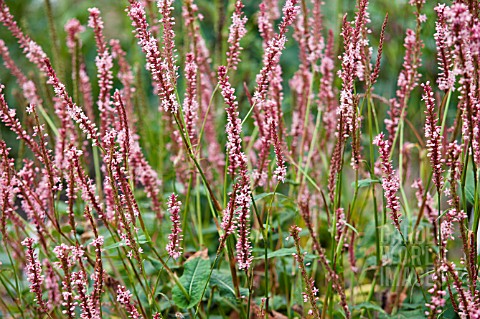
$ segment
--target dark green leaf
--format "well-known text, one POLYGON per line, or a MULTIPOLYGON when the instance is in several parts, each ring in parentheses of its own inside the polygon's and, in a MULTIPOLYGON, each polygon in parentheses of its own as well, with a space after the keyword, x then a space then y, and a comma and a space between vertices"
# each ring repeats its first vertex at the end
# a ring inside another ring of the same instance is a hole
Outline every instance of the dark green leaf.
POLYGON ((201 299, 204 287, 207 283, 210 270, 210 260, 201 257, 198 257, 187 261, 184 266, 184 273, 179 279, 180 282, 186 290, 187 295, 180 289, 178 285, 173 288, 172 291, 173 300, 177 306, 184 309, 188 309, 194 307, 201 299))
POLYGON ((214 270, 211 277, 210 284, 211 287, 216 286, 220 294, 220 296, 234 299, 236 298, 235 291, 231 277, 231 275, 227 273, 218 270, 214 270))
MULTIPOLYGON (((214 270, 211 277, 210 282, 211 287, 215 286, 217 289, 221 297, 227 298, 231 299, 236 300, 235 288, 234 288, 230 273, 219 270, 214 270)), ((240 293, 243 297, 248 295, 248 289, 244 288, 240 288, 240 293)))

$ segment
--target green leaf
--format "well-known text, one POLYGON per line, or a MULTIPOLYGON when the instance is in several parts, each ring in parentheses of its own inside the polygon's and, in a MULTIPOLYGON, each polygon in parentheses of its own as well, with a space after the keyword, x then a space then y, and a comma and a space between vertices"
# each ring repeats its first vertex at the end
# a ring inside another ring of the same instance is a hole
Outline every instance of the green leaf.
POLYGON ((424 319, 425 317, 425 312, 426 308, 421 308, 423 309, 410 310, 406 311, 400 310, 395 316, 391 315, 388 316, 388 318, 403 319, 424 319))
POLYGON ((466 199, 467 201, 472 204, 475 202, 475 185, 474 181, 473 174, 467 174, 465 184, 465 190, 464 188, 466 199))
MULTIPOLYGON (((368 187, 372 184, 376 183, 380 183, 380 180, 376 179, 363 179, 358 181, 358 188, 367 187, 368 187)), ((355 182, 352 182, 352 188, 356 187, 355 186, 355 182)))
POLYGON ((214 270, 211 277, 210 284, 211 287, 216 286, 220 294, 220 296, 227 298, 235 299, 236 298, 235 291, 231 277, 229 274, 218 270, 214 270))
POLYGON ((255 195, 254 198, 255 202, 261 201, 260 200, 271 196, 275 196, 280 198, 281 199, 285 200, 289 200, 289 197, 281 193, 275 192, 272 192, 268 193, 263 193, 255 195))
MULTIPOLYGON (((281 248, 277 250, 272 252, 268 252, 268 259, 278 257, 292 257, 295 252, 296 254, 296 249, 295 247, 292 247, 288 248, 281 248)), ((312 259, 319 258, 315 255, 311 254, 307 254, 306 256, 305 254, 305 258, 312 259)), ((264 259, 266 255, 262 255, 260 256, 253 258, 255 259, 264 259)))
MULTIPOLYGON (((235 289, 232 282, 231 275, 227 272, 219 270, 214 270, 211 277, 210 282, 210 287, 216 287, 221 297, 236 300, 235 289)), ((244 288, 240 288, 240 294, 243 296, 248 296, 248 289, 244 288)))
POLYGON ((358 237, 359 234, 355 227, 354 227, 350 224, 349 223, 345 223, 347 227, 348 227, 353 231, 355 232, 358 237))
MULTIPOLYGON (((278 257, 292 256, 295 252, 296 254, 296 248, 294 247, 290 247, 292 248, 281 248, 277 250, 272 252, 268 252, 268 259, 278 257)), ((265 257, 265 255, 263 255, 256 258, 254 259, 264 259, 265 257)))
MULTIPOLYGON (((104 250, 111 250, 117 248, 121 246, 126 246, 124 241, 123 240, 115 243, 104 248, 104 250)), ((144 244, 148 242, 146 239, 145 235, 140 235, 139 237, 138 235, 137 243, 140 244, 144 244)))
POLYGON ((285 183, 296 186, 300 185, 300 183, 295 181, 291 179, 287 179, 286 178, 285 183))
POLYGON ((173 300, 177 306, 184 309, 188 309, 194 307, 201 299, 204 287, 207 283, 210 271, 210 260, 203 257, 197 257, 199 258, 194 258, 187 261, 184 266, 184 273, 179 279, 180 282, 186 290, 187 296, 178 285, 173 288, 172 291, 173 300))
POLYGON ((467 201, 472 204, 474 203, 475 195, 475 188, 473 182, 468 182, 468 180, 465 186, 465 193, 467 201))
POLYGON ((380 306, 370 302, 363 302, 352 307, 352 310, 358 310, 363 309, 373 311, 377 313, 379 313, 386 314, 385 310, 380 307, 380 306))

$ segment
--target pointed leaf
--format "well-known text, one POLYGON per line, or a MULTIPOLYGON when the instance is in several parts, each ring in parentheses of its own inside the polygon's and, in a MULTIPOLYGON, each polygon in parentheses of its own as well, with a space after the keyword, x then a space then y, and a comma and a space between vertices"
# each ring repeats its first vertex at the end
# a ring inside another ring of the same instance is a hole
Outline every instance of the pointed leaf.
MULTIPOLYGON (((238 299, 236 297, 235 288, 234 288, 230 273, 220 270, 214 270, 209 283, 211 287, 216 287, 221 297, 230 299, 234 300, 238 299)), ((244 297, 248 295, 248 288, 240 288, 240 295, 244 297)))
POLYGON ((184 273, 179 279, 180 282, 186 290, 186 294, 179 286, 175 286, 172 290, 173 300, 178 307, 185 309, 194 307, 201 299, 204 287, 207 283, 210 270, 210 262, 208 258, 206 260, 203 256, 187 260, 184 266, 184 273))

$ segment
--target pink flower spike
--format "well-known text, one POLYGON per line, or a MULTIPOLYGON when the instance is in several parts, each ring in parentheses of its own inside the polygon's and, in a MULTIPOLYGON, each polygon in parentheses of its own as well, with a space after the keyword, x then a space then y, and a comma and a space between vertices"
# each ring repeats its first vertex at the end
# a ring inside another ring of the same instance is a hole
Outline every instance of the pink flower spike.
POLYGON ((67 34, 67 46, 72 53, 75 48, 75 42, 78 41, 78 37, 79 33, 81 33, 85 31, 85 27, 81 25, 81 24, 77 19, 73 18, 73 19, 68 20, 64 27, 64 29, 67 34))
POLYGON ((100 52, 104 52, 106 49, 106 44, 105 39, 103 34, 104 24, 104 23, 100 15, 100 12, 98 8, 94 7, 88 9, 89 14, 88 27, 94 29, 94 33, 95 39, 98 49, 100 52))
POLYGON ((168 64, 163 61, 158 45, 157 40, 153 37, 146 19, 145 9, 141 3, 135 0, 126 10, 132 22, 132 26, 135 28, 134 33, 142 50, 146 55, 147 61, 146 68, 150 71, 154 83, 155 89, 160 99, 162 105, 165 111, 173 113, 176 113, 178 109, 178 104, 175 93, 175 86, 169 76, 172 70, 168 71, 168 64))
POLYGON ((173 15, 174 8, 173 6, 174 0, 157 0, 157 6, 161 15, 160 21, 163 26, 163 52, 164 62, 167 66, 168 81, 170 82, 170 85, 175 86, 176 82, 177 72, 178 67, 176 65, 176 57, 175 40, 174 42, 175 34, 173 28, 175 24, 175 19, 173 15))
POLYGON ((282 7, 283 18, 281 23, 279 27, 279 32, 280 36, 284 36, 287 31, 288 26, 292 25, 294 22, 297 16, 300 11, 300 7, 298 5, 297 7, 298 1, 299 0, 287 0, 283 8, 282 7))
POLYGON ((162 65, 164 69, 163 71, 165 80, 165 91, 166 89, 170 105, 164 106, 165 110, 176 114, 179 106, 175 94, 176 80, 178 76, 177 73, 178 67, 176 63, 177 58, 176 53, 174 25, 175 25, 175 19, 173 15, 174 8, 173 6, 174 0, 157 0, 157 6, 161 15, 160 22, 163 26, 163 46, 162 50, 163 60, 162 65))
MULTIPOLYGON (((236 198, 237 204, 240 209, 238 216, 238 237, 236 246, 237 252, 237 260, 239 269, 247 271, 251 266, 253 259, 252 252, 252 248, 249 236, 250 236, 250 229, 251 227, 249 223, 250 219, 250 209, 249 207, 251 202, 250 195, 250 188, 248 184, 243 184, 239 194, 238 193, 236 198)), ((241 179, 245 180, 245 176, 241 179)))
POLYGON ((30 80, 25 76, 12 59, 9 53, 9 51, 4 41, 0 39, 0 55, 2 56, 5 66, 16 79, 20 87, 22 87, 22 92, 26 100, 29 104, 42 105, 42 100, 38 94, 37 89, 33 81, 30 80))
POLYGON ((72 273, 72 281, 77 287, 78 296, 75 296, 75 299, 79 301, 79 305, 81 310, 80 318, 91 319, 101 319, 94 304, 94 300, 93 300, 91 295, 89 295, 87 290, 88 286, 88 278, 86 278, 86 273, 83 271, 80 271, 72 273))
POLYGON ((256 80, 257 86, 253 97, 254 99, 254 103, 259 104, 265 99, 265 95, 267 91, 275 69, 279 63, 282 52, 284 50, 287 39, 285 35, 287 31, 287 29, 295 20, 299 11, 299 7, 296 5, 299 1, 295 0, 287 0, 283 9, 283 18, 279 28, 279 33, 275 35, 272 39, 270 39, 265 49, 263 60, 263 66, 259 74, 257 74, 256 80))
POLYGON ((182 252, 181 242, 182 242, 183 235, 181 235, 182 229, 181 230, 180 213, 180 207, 181 203, 178 199, 178 195, 172 194, 169 199, 168 204, 168 210, 170 214, 170 218, 172 222, 171 234, 169 236, 169 242, 166 247, 167 252, 173 259, 177 259, 181 256, 182 252))
POLYGON ((390 146, 389 142, 384 140, 384 135, 385 134, 381 133, 374 138, 373 144, 378 146, 382 165, 383 178, 382 185, 385 193, 385 197, 387 202, 386 206, 390 211, 390 215, 394 226, 400 231, 401 216, 400 211, 400 205, 399 198, 396 194, 400 187, 399 177, 396 174, 394 170, 391 162, 389 158, 390 152, 390 146))
POLYGON ((250 233, 250 212, 251 196, 250 181, 246 156, 242 151, 241 146, 242 141, 241 136, 242 129, 241 122, 238 111, 238 103, 234 94, 235 90, 231 86, 228 79, 226 66, 220 66, 218 69, 218 76, 222 95, 226 104, 227 122, 227 150, 229 158, 229 164, 228 171, 234 181, 237 173, 238 178, 233 186, 233 190, 229 195, 230 199, 224 214, 222 222, 222 227, 225 232, 221 239, 221 246, 224 244, 226 237, 237 229, 238 237, 236 246, 239 269, 246 270, 250 268, 253 257, 251 253, 251 245, 249 237, 250 233))
POLYGON ((229 157, 229 165, 228 169, 231 176, 233 177, 235 170, 241 166, 245 155, 242 153, 241 146, 242 141, 241 136, 242 129, 241 122, 238 111, 238 103, 235 96, 235 89, 232 88, 228 80, 227 71, 226 67, 220 66, 218 69, 218 76, 222 95, 227 106, 226 110, 227 116, 227 124, 226 128, 227 136, 227 142, 226 146, 229 157))
POLYGON ((278 114, 274 114, 274 107, 271 107, 271 116, 266 120, 270 122, 269 128, 272 139, 277 166, 274 173, 278 181, 284 183, 286 178, 287 170, 285 163, 281 142, 280 142, 277 130, 279 126, 278 120, 278 114))
POLYGON ((51 65, 49 59, 45 59, 46 71, 49 78, 48 83, 52 85, 54 89, 55 95, 64 103, 68 113, 73 120, 78 123, 81 130, 86 134, 87 138, 92 140, 92 145, 97 145, 99 136, 97 127, 95 125, 85 114, 81 108, 75 104, 74 105, 72 98, 68 94, 64 84, 60 82, 55 71, 54 70, 51 65))
POLYGON ((44 73, 46 66, 44 62, 47 56, 41 47, 28 36, 24 34, 18 25, 10 11, 4 0, 0 0, 0 21, 11 33, 17 40, 23 50, 28 60, 33 63, 44 73))
POLYGON ((134 319, 139 319, 143 318, 138 311, 135 306, 133 301, 132 300, 132 295, 130 291, 123 286, 118 285, 117 290, 117 300, 125 309, 129 315, 129 318, 134 319))
POLYGON ((33 245, 35 241, 31 238, 26 238, 21 244, 27 248, 27 257, 26 255, 27 263, 26 268, 28 280, 30 283, 30 291, 36 294, 35 300, 40 308, 40 311, 43 312, 47 311, 48 307, 46 302, 42 298, 42 284, 44 280, 44 276, 41 274, 42 270, 42 267, 39 261, 36 253, 34 252, 33 245))
POLYGON ((188 135, 192 145, 196 144, 195 137, 196 139, 196 127, 198 119, 198 112, 197 89, 197 85, 198 65, 196 64, 195 57, 193 53, 187 53, 186 58, 185 67, 186 89, 184 101, 183 106, 183 111, 185 119, 186 129, 188 135))
POLYGON ((229 32, 228 42, 230 45, 229 49, 227 53, 227 68, 232 68, 236 71, 237 65, 240 61, 239 56, 242 49, 244 49, 240 45, 240 41, 245 35, 247 31, 245 26, 247 19, 243 14, 242 10, 244 5, 241 0, 237 0, 235 4, 235 10, 232 16, 232 24, 230 25, 229 32))
POLYGON ((88 24, 89 27, 93 28, 97 47, 97 55, 95 60, 97 69, 97 74, 99 90, 99 95, 97 103, 100 114, 101 121, 100 124, 100 132, 103 139, 109 126, 112 126, 114 121, 114 110, 111 108, 110 103, 111 94, 110 92, 113 87, 113 76, 112 72, 113 64, 113 58, 107 47, 104 35, 103 36, 104 23, 100 15, 100 11, 96 8, 90 8, 89 11, 90 14, 88 24))
POLYGON ((435 101, 433 97, 433 93, 428 81, 426 84, 422 84, 422 88, 424 89, 424 94, 422 99, 425 103, 427 108, 425 112, 426 116, 425 127, 425 136, 427 140, 428 155, 433 169, 434 182, 439 193, 443 185, 443 180, 442 176, 443 170, 442 166, 444 162, 442 151, 443 149, 443 137, 441 134, 441 127, 437 125, 438 117, 435 111, 435 101))
POLYGON ((438 17, 435 23, 436 27, 435 26, 436 32, 434 36, 436 44, 439 68, 440 73, 437 80, 438 85, 440 90, 448 90, 454 88, 455 80, 455 75, 451 69, 453 65, 452 60, 451 52, 448 43, 451 36, 451 31, 446 23, 445 12, 445 4, 440 4, 434 8, 438 17))

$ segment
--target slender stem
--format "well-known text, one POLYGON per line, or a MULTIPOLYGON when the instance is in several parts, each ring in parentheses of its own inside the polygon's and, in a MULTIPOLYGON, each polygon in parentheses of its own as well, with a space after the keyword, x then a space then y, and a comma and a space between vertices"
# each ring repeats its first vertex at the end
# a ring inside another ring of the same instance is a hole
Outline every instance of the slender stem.
POLYGON ((64 75, 63 71, 63 67, 58 40, 55 24, 55 18, 53 13, 52 6, 50 0, 44 0, 45 6, 46 6, 46 10, 50 34, 53 45, 53 57, 54 57, 53 61, 56 65, 57 73, 60 79, 62 79, 64 75))
POLYGON ((179 121, 179 118, 175 115, 174 117, 177 124, 178 129, 180 130, 180 134, 185 144, 186 149, 187 147, 187 152, 189 156, 194 163, 197 169, 201 176, 205 186, 209 192, 210 198, 213 202, 213 205, 217 211, 221 211, 222 209, 219 203, 215 197, 213 192, 200 165, 197 160, 195 154, 194 154, 189 141, 186 138, 181 125, 179 121))

